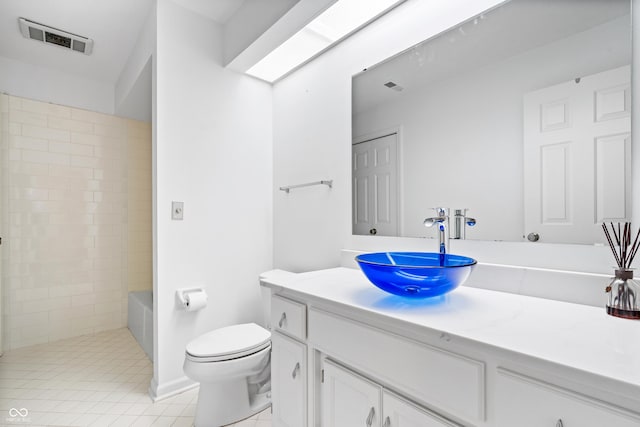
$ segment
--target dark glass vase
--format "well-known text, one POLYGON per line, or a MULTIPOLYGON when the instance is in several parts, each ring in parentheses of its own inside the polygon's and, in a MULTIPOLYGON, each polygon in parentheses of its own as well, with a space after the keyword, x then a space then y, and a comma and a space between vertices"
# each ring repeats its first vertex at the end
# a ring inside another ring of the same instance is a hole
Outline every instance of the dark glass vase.
POLYGON ((633 280, 633 271, 628 269, 615 270, 615 276, 606 289, 608 296, 608 302, 606 306, 607 313, 610 315, 630 319, 640 319, 640 289, 640 285, 637 281, 633 280))

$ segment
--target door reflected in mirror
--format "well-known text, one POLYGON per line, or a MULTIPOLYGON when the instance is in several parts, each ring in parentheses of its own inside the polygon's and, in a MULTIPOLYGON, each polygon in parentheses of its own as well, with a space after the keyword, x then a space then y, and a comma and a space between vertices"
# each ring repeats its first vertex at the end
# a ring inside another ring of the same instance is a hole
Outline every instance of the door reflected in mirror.
POLYGON ((352 144, 353 178, 353 234, 434 237, 422 224, 439 207, 465 210, 478 224, 460 234, 468 239, 518 241, 528 241, 527 236, 537 236, 538 242, 591 243, 604 241, 599 225, 601 221, 624 221, 630 218, 631 137, 630 128, 631 17, 629 0, 588 1, 576 0, 512 0, 360 73, 353 78, 352 144))

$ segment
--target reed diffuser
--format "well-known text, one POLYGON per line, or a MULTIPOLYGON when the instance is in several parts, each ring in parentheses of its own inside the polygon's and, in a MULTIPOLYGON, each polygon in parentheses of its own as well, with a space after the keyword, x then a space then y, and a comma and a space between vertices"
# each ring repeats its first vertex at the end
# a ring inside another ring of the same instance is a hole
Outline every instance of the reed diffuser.
POLYGON ((623 225, 617 222, 617 226, 610 222, 610 231, 608 225, 603 222, 602 227, 613 254, 618 267, 615 271, 615 276, 606 288, 606 292, 609 294, 608 301, 606 308, 608 314, 613 316, 631 319, 640 319, 640 306, 637 297, 640 296, 640 284, 633 279, 633 272, 631 266, 640 245, 640 228, 632 241, 631 223, 626 221, 623 225))

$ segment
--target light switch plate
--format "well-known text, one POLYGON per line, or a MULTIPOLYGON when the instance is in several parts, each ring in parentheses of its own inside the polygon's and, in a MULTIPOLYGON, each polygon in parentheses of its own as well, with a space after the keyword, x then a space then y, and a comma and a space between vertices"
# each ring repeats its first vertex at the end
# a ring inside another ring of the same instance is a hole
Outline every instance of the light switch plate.
POLYGON ((182 202, 172 201, 172 220, 183 220, 184 206, 184 202, 182 202))

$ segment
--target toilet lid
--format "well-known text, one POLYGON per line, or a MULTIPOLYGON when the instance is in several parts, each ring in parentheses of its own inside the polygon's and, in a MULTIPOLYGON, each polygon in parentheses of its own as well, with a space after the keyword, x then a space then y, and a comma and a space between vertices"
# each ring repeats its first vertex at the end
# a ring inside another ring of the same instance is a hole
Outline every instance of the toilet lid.
POLYGON ((264 347, 269 344, 271 335, 269 331, 254 323, 240 324, 221 328, 202 335, 188 343, 186 347, 187 354, 193 357, 200 358, 219 358, 223 357, 230 358, 238 357, 264 347))

